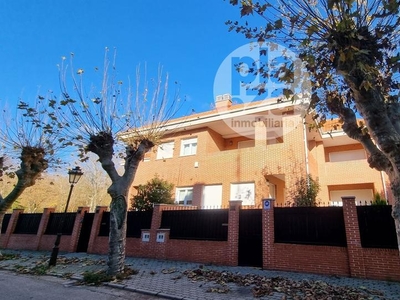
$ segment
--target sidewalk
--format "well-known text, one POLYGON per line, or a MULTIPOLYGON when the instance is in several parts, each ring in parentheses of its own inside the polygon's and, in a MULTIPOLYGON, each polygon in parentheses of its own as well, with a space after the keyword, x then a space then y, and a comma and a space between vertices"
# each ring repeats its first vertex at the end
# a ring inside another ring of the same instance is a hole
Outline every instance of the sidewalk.
MULTIPOLYGON (((400 283, 382 281, 368 280, 287 272, 269 271, 248 267, 229 267, 161 260, 127 257, 126 262, 127 266, 138 271, 138 273, 120 282, 106 283, 106 285, 116 288, 149 294, 172 299, 216 299, 220 300, 237 299, 255 299, 256 295, 260 299, 272 299, 276 300, 291 299, 358 299, 400 299, 400 283)), ((60 253, 57 262, 57 266, 47 270, 47 274, 64 277, 69 281, 80 281, 84 272, 94 272, 107 269, 107 256, 79 253, 60 253)), ((0 260, 0 269, 12 270, 28 274, 34 267, 47 266, 50 252, 2 250, 2 254, 14 254, 18 257, 14 259, 0 260)))

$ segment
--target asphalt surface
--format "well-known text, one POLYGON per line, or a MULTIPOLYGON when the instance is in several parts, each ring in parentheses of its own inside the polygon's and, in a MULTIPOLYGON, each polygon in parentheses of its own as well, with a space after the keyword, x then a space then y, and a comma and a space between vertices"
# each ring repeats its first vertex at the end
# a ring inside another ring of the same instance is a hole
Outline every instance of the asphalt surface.
POLYGON ((159 299, 159 297, 122 290, 104 286, 97 286, 77 285, 75 280, 67 280, 54 276, 36 276, 20 274, 9 271, 0 271, 0 299, 5 300, 41 300, 45 299, 52 300, 69 300, 74 299, 97 300, 120 300, 124 299, 147 300, 152 300, 159 299))
MULTIPOLYGON (((136 271, 134 275, 119 281, 103 283, 102 287, 91 287, 96 291, 112 289, 110 294, 127 293, 132 292, 161 298, 174 299, 216 299, 220 300, 237 299, 265 299, 278 300, 301 299, 324 299, 328 300, 343 299, 387 299, 400 300, 400 282, 392 282, 300 273, 262 270, 257 268, 247 267, 231 267, 199 264, 176 261, 161 260, 127 257, 126 266, 136 271)), ((103 255, 95 255, 83 253, 60 253, 55 267, 47 268, 50 252, 20 251, 2 250, 5 259, 0 259, 0 269, 14 272, 18 274, 37 274, 37 271, 45 270, 45 277, 35 275, 36 279, 46 278, 50 275, 55 276, 68 286, 82 284, 83 276, 85 272, 89 274, 107 270, 107 257, 103 255)), ((136 297, 132 294, 131 299, 142 299, 136 297)), ((115 299, 99 297, 95 299, 115 299)), ((4 299, 0 293, 0 299, 4 299)))

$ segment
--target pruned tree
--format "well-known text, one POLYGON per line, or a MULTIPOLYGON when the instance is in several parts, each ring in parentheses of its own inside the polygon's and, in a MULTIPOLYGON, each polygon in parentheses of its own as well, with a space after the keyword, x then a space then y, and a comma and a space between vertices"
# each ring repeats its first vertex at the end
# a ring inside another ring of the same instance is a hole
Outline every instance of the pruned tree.
MULTIPOLYGON (((102 80, 99 87, 93 85, 86 90, 82 79, 86 73, 83 68, 73 69, 73 53, 68 67, 65 62, 65 58, 60 66, 61 100, 50 96, 48 114, 52 120, 57 120, 64 133, 64 144, 76 146, 79 150, 81 160, 86 160, 89 152, 94 153, 103 168, 111 180, 111 184, 107 191, 111 198, 108 267, 108 275, 115 276, 124 271, 126 233, 128 202, 128 194, 136 173, 139 164, 142 160, 145 153, 158 143, 164 132, 163 126, 178 110, 180 103, 177 91, 170 100, 168 93, 168 75, 164 76, 160 67, 156 77, 148 80, 146 68, 137 67, 135 83, 133 87, 128 83, 125 90, 123 82, 117 78, 115 60, 115 55, 110 61, 108 52, 106 48, 103 71, 100 71, 102 80), (120 174, 117 166, 123 164, 123 169, 120 174)), ((96 67, 94 72, 99 72, 96 67)))
POLYGON ((58 137, 59 131, 52 126, 56 125, 52 122, 48 122, 46 129, 39 125, 44 121, 45 117, 39 113, 42 99, 38 99, 35 108, 31 108, 27 103, 20 101, 14 113, 5 108, 3 111, 3 121, 0 125, 0 140, 1 144, 0 167, 0 181, 6 176, 16 179, 14 186, 9 191, 6 195, 0 195, 0 230, 2 224, 5 212, 12 206, 26 189, 34 185, 38 179, 42 174, 50 165, 60 163, 56 158, 55 152, 61 146, 58 142, 58 137))
POLYGON ((137 188, 137 194, 131 198, 131 209, 138 211, 145 211, 152 210, 154 204, 158 204, 162 203, 167 204, 173 204, 174 202, 172 193, 174 186, 173 184, 163 179, 156 175, 156 176, 143 185, 139 185, 137 188))
MULTIPOLYGON (((399 26, 400 22, 399 1, 391 0, 319 0, 305 1, 301 0, 281 1, 245 1, 229 0, 232 5, 240 5, 241 16, 247 19, 243 23, 238 21, 228 21, 231 30, 244 34, 248 38, 260 44, 268 42, 282 43, 293 50, 301 60, 301 63, 283 62, 272 75, 280 80, 291 84, 293 88, 286 96, 291 97, 300 90, 303 83, 302 78, 309 78, 311 85, 310 96, 311 100, 310 109, 314 111, 314 118, 322 123, 333 114, 340 118, 344 132, 350 137, 360 142, 368 153, 368 162, 370 167, 387 173, 394 198, 392 209, 392 215, 395 221, 398 242, 400 246, 400 123, 399 84, 398 80, 400 63, 399 42, 399 26), (358 115, 362 117, 363 123, 356 122, 358 115), (248 25, 256 21, 254 26, 248 25)), ((261 77, 266 83, 270 78, 263 63, 258 63, 248 71, 261 77)))

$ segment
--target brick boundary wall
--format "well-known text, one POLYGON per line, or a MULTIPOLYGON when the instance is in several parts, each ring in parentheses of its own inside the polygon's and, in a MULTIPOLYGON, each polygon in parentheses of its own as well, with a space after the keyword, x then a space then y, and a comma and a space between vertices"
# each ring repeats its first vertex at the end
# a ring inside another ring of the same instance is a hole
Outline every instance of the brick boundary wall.
MULTIPOLYGON (((12 246, 9 245, 10 238, 14 231, 18 221, 19 214, 23 213, 24 210, 22 209, 14 209, 10 218, 8 226, 5 234, 4 235, 2 247, 5 248, 11 248, 12 250, 12 246)), ((22 247, 20 248, 23 249, 22 241, 18 241, 18 247, 22 247)))
MULTIPOLYGON (((358 224, 358 220, 354 197, 343 197, 343 209, 347 247, 324 246, 274 243, 274 199, 268 199, 270 205, 268 210, 263 204, 262 218, 263 248, 263 268, 273 270, 292 271, 363 278, 400 281, 400 257, 397 249, 386 249, 362 248, 358 224)), ((126 247, 126 255, 151 258, 176 260, 234 266, 238 265, 239 219, 239 213, 241 208, 241 201, 231 201, 229 209, 228 234, 228 241, 222 241, 174 240, 169 238, 169 230, 161 228, 162 211, 169 209, 195 209, 191 207, 179 206, 179 207, 162 204, 154 206, 151 228, 142 230, 142 238, 127 238, 126 247)), ((37 235, 13 234, 21 210, 14 210, 6 232, 1 239, 3 248, 51 251, 56 235, 43 235, 52 208, 44 211, 37 235)), ((98 236, 103 212, 107 211, 107 207, 97 207, 93 222, 87 253, 108 254, 108 237, 98 236)), ((80 208, 77 213, 73 235, 63 237, 60 250, 72 252, 76 250, 82 219, 88 208, 80 208)))
POLYGON ((78 207, 77 213, 74 224, 73 230, 71 236, 71 240, 69 246, 68 252, 73 252, 77 250, 81 230, 82 228, 83 220, 85 216, 85 213, 89 213, 89 207, 78 207))
POLYGON ((92 225, 90 237, 87 250, 88 253, 103 254, 107 254, 108 252, 108 237, 100 236, 98 236, 100 229, 102 219, 103 215, 103 212, 106 212, 108 207, 106 206, 97 206, 95 210, 95 214, 94 219, 92 225))
MULTIPOLYGON (((45 208, 43 212, 37 235, 37 238, 35 250, 41 250, 41 248, 43 244, 45 245, 47 241, 46 241, 48 236, 44 234, 46 230, 50 216, 51 213, 54 213, 55 209, 53 208, 45 208)), ((55 240, 53 237, 53 246, 55 241, 55 240)))

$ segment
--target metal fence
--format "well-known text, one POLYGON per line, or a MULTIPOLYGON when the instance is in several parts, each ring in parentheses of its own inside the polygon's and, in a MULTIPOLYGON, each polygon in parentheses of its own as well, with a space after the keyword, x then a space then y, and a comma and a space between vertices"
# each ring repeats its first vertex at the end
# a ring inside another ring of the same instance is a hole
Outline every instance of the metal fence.
POLYGON ((170 210, 162 212, 161 228, 166 229, 170 229, 170 238, 173 239, 202 240, 227 241, 228 233, 228 221, 229 209, 217 209, 211 210, 170 210))
POLYGON ((1 230, 1 234, 2 234, 6 233, 10 219, 11 219, 11 214, 5 214, 3 220, 1 230))
POLYGON ((397 249, 397 238, 394 220, 391 215, 392 209, 391 205, 377 205, 375 206, 357 206, 357 211, 360 233, 362 247, 371 248, 380 248, 397 249))
MULTIPOLYGON (((141 229, 150 229, 151 225, 152 215, 152 211, 129 211, 127 218, 127 232, 126 236, 130 237, 141 238, 141 229)), ((110 220, 110 212, 103 212, 101 223, 100 225, 99 236, 109 236, 110 220)))
MULTIPOLYGON (((318 245, 339 246, 346 246, 346 237, 342 207, 274 207, 274 230, 276 243, 284 243, 318 245)), ((203 240, 227 241, 229 209, 185 210, 180 209, 162 211, 161 229, 170 229, 170 239, 203 240)), ((357 206, 361 242, 363 247, 397 249, 397 238, 394 221, 391 215, 392 206, 387 205, 381 206, 357 206)), ((138 212, 129 210, 127 222, 127 237, 140 238, 142 229, 151 229, 152 211, 138 212)), ((42 217, 42 213, 20 213, 13 234, 36 234, 42 217)), ((59 226, 64 215, 63 213, 51 213, 45 234, 58 234, 59 226)), ((66 235, 72 234, 75 221, 76 213, 66 213, 62 233, 66 235)), ((109 236, 110 212, 103 212, 101 222, 99 236, 109 236)), ((12 214, 5 214, 2 225, 1 233, 5 234, 12 214)))
POLYGON ((279 208, 275 207, 274 210, 275 243, 305 244, 316 245, 341 246, 347 246, 343 212, 343 207, 295 207, 279 208))
POLYGON ((144 229, 149 229, 151 228, 151 224, 153 211, 130 211, 128 212, 127 221, 127 232, 126 236, 129 237, 141 238, 141 230, 144 229))
POLYGON ((61 233, 64 235, 71 235, 73 231, 76 215, 76 213, 66 213, 64 216, 64 213, 50 213, 50 215, 48 223, 44 234, 51 235, 56 235, 57 233, 61 233), (60 227, 64 217, 65 215, 64 223, 61 229, 60 227))
POLYGON ((100 222, 99 236, 109 236, 110 220, 110 212, 103 212, 102 217, 101 224, 100 222))
POLYGON ((26 213, 21 213, 18 218, 18 219, 15 230, 14 231, 15 234, 37 234, 38 229, 41 221, 42 213, 30 213, 32 214, 26 213))

